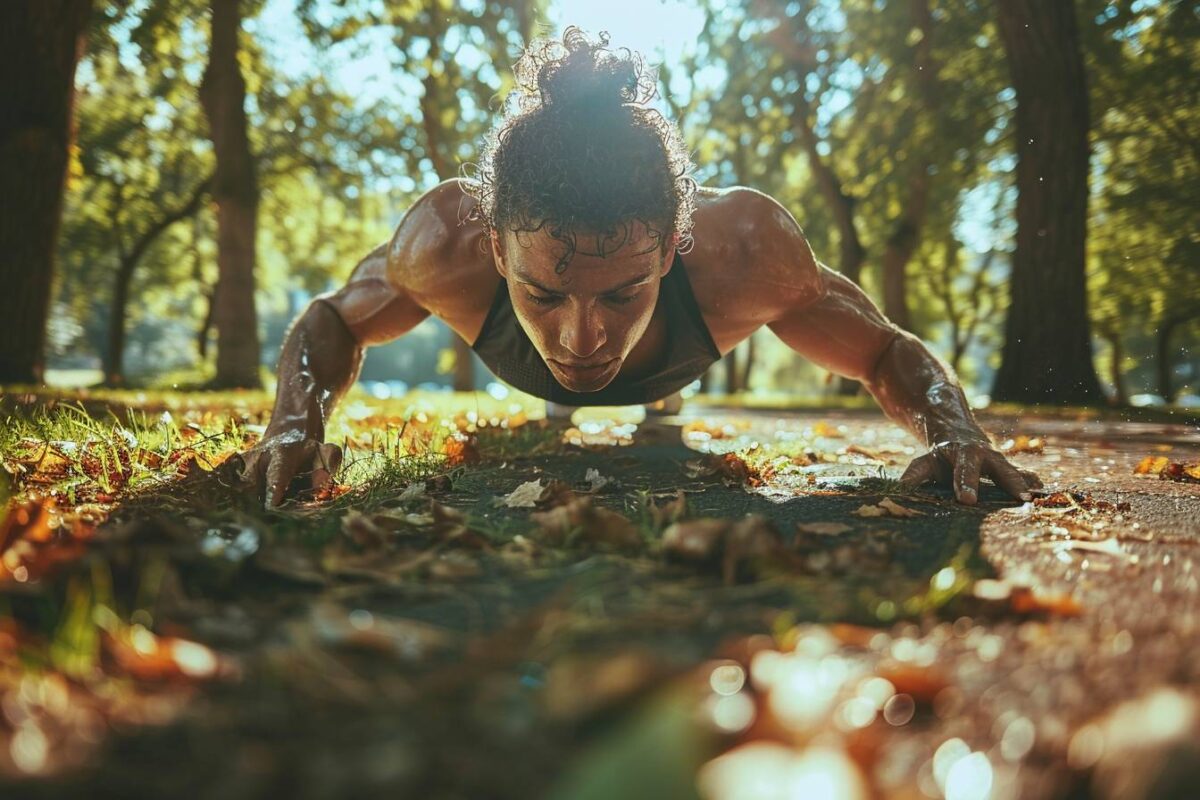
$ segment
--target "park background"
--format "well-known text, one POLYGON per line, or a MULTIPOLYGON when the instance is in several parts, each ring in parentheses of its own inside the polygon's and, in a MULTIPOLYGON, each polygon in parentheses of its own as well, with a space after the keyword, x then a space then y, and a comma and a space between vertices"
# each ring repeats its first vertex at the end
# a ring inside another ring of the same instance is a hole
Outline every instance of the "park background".
POLYGON ((610 2, 307 0, 6 0, 0 7, 0 649, 0 797, 94 797, 751 798, 1015 800, 1192 798, 1200 782, 1200 502, 1198 193, 1200 7, 1166 0, 870 0, 610 2), (958 369, 996 452, 1044 482, 1020 502, 986 481, 975 505, 960 505, 949 487, 897 480, 928 445, 885 418, 865 395, 796 358, 764 330, 709 373, 679 415, 595 408, 544 420, 542 402, 506 393, 436 321, 369 353, 362 383, 330 417, 283 504, 265 506, 255 484, 283 332, 311 296, 338 286, 424 190, 467 170, 512 81, 509 67, 535 32, 556 37, 574 23, 661 63, 659 109, 679 120, 705 185, 748 185, 777 197, 801 222, 822 261, 860 280, 886 311, 958 369))
MULTIPOLYGON (((496 119, 524 41, 576 24, 643 53, 659 70, 659 109, 680 124, 704 186, 750 186, 778 198, 799 220, 820 260, 860 281, 894 321, 916 333, 959 372, 973 402, 1144 405, 1200 403, 1200 225, 1200 152, 1196 135, 1200 17, 1189 2, 1084 0, 1026 18, 1020 4, 954 0, 680 0, 599 4, 575 0, 380 1, 60 0, 29 17, 58 48, 38 53, 27 35, 7 42, 9 106, 64 123, 42 131, 40 149, 66 144, 65 158, 11 148, 7 164, 1 310, 8 324, 0 354, 0 382, 149 387, 267 386, 288 323, 314 294, 337 288, 371 247, 386 239, 412 201, 441 180, 470 172, 481 136, 496 119), (219 252, 218 207, 225 205, 229 226, 254 240, 253 253, 219 252), (75 53, 73 117, 50 113, 63 97, 75 53), (1023 194, 1032 215, 1022 231, 1016 209, 1023 194), (204 93, 226 127, 210 129, 204 93), (213 136, 231 136, 220 168, 213 136), (64 187, 57 232, 53 220, 57 188, 64 187), (212 22, 227 34, 210 48, 212 22)), ((370 350, 360 379, 376 397, 401 396, 408 387, 504 390, 445 325, 430 319, 398 341, 370 350)), ((852 390, 793 354, 764 328, 712 369, 694 390, 782 399, 830 400, 852 390)))

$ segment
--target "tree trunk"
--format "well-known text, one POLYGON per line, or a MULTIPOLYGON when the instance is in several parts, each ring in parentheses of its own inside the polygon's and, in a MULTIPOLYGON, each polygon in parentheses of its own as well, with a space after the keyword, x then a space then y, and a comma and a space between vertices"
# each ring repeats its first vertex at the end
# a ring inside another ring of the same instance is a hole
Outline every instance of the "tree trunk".
POLYGON ((197 185, 189 199, 181 206, 170 211, 155 221, 143 233, 127 253, 119 246, 119 264, 115 280, 109 326, 109 340, 104 365, 105 383, 110 386, 117 386, 124 383, 123 354, 126 337, 126 322, 130 285, 137 266, 150 246, 173 224, 195 214, 199 209, 203 198, 209 189, 212 179, 208 178, 197 185))
POLYGON ((1184 320, 1179 317, 1168 317, 1160 322, 1155 334, 1157 386, 1158 394, 1168 403, 1173 403, 1175 399, 1175 390, 1172 384, 1173 361, 1170 349, 1170 339, 1177 326, 1184 320))
POLYGON ((209 59, 200 90, 200 98, 208 121, 216 159, 212 194, 217 206, 218 242, 218 279, 213 303, 214 323, 217 330, 216 374, 212 385, 217 388, 256 388, 261 386, 259 374, 260 350, 255 307, 255 256, 258 201, 259 197, 255 161, 250 150, 245 109, 245 82, 238 63, 238 38, 241 26, 239 0, 211 0, 212 34, 209 59))
MULTIPOLYGON (((921 157, 914 159, 908 179, 908 196, 904 199, 901 214, 888 238, 882 261, 884 294, 884 311, 890 320, 905 330, 911 330, 912 323, 907 301, 907 265, 919 244, 926 216, 932 180, 931 170, 934 165, 932 154, 933 141, 917 138, 910 145, 921 157)), ((914 72, 921 113, 936 121, 940 108, 939 65, 934 57, 933 40, 933 18, 928 0, 910 0, 910 12, 915 30, 921 33, 912 50, 914 72)))
POLYGON ((1109 377, 1113 387, 1114 395, 1111 401, 1112 405, 1123 407, 1128 405, 1128 394, 1121 367, 1124 356, 1124 352, 1119 330, 1114 327, 1100 331, 1103 338, 1108 341, 1110 348, 1109 377))
POLYGON ((0 126, 0 287, 0 316, 4 321, 4 332, 0 339, 0 383, 41 383, 44 372, 44 347, 55 254, 71 140, 74 76, 92 6, 91 0, 7 0, 0 14, 0 126))
POLYGON ((816 184, 833 218, 838 231, 839 243, 839 258, 838 269, 845 276, 857 283, 861 276, 861 269, 866 256, 857 228, 855 216, 855 200, 846 193, 841 182, 831 166, 822 158, 818 149, 819 139, 811 126, 811 110, 801 91, 794 98, 794 111, 792 117, 792 128, 804 147, 816 184))
POLYGON ((745 354, 745 362, 743 367, 740 382, 741 389, 748 391, 751 384, 751 377, 755 362, 756 352, 756 337, 752 334, 746 341, 745 354))
MULTIPOLYGON (((454 176, 454 171, 443 153, 445 137, 440 127, 440 96, 438 78, 431 71, 423 80, 423 94, 421 100, 422 123, 426 139, 426 152, 440 181, 454 176)), ((454 364, 452 376, 452 386, 455 391, 471 391, 475 390, 474 371, 474 354, 469 343, 455 333, 451 333, 451 339, 454 356, 454 364)), ((439 37, 431 37, 430 63, 436 63, 442 56, 439 37)))
POLYGON ((206 313, 201 325, 197 333, 197 349, 200 360, 207 359, 211 332, 213 326, 214 314, 215 287, 205 293, 206 309, 206 313))
POLYGON ((128 256, 121 256, 114 284, 108 335, 108 345, 104 358, 104 383, 108 386, 121 386, 125 381, 123 358, 126 335, 126 321, 129 291, 136 261, 128 256))
POLYGON ((1085 263, 1088 187, 1088 106, 1087 87, 1072 0, 1002 0, 999 4, 999 23, 1017 96, 1016 127, 1018 164, 1017 239, 1010 284, 1011 302, 1006 323, 1002 360, 991 395, 995 400, 1034 403, 1092 405, 1103 399, 1093 360, 1087 306, 1085 263))
MULTIPOLYGON (((861 242, 856 224, 854 199, 845 192, 841 183, 831 166, 823 160, 817 147, 819 140, 811 124, 809 106, 801 91, 795 97, 795 110, 792 118, 794 130, 804 147, 818 188, 834 219, 839 234, 839 272, 856 283, 860 282, 862 266, 866 257, 866 251, 861 242)), ((855 396, 861 389, 860 383, 852 379, 841 377, 838 386, 838 394, 844 396, 855 396)))
MULTIPOLYGON (((913 207, 898 221, 892 234, 888 239, 882 261, 883 277, 884 312, 890 321, 906 330, 911 330, 912 324, 907 302, 907 265, 919 242, 921 219, 924 215, 925 193, 914 186, 909 203, 920 203, 920 207, 913 207)), ((914 184, 926 184, 928 175, 918 175, 913 178, 914 184)))
POLYGON ((738 367, 739 360, 737 346, 724 357, 724 363, 726 376, 726 393, 731 395, 736 393, 741 390, 740 381, 740 371, 738 367))

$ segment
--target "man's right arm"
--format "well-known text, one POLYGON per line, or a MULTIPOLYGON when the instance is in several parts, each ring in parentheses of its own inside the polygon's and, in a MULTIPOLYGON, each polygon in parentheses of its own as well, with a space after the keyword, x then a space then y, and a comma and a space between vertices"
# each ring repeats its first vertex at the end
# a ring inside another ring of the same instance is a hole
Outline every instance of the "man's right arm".
POLYGON ((347 284, 337 292, 317 297, 288 329, 279 358, 276 401, 269 425, 260 444, 242 456, 241 479, 263 495, 268 508, 280 504, 294 478, 308 474, 310 487, 317 488, 326 483, 341 464, 341 451, 336 445, 324 444, 326 419, 359 374, 365 347, 395 339, 425 319, 430 313, 417 304, 389 270, 387 245, 380 245, 357 266, 347 284))

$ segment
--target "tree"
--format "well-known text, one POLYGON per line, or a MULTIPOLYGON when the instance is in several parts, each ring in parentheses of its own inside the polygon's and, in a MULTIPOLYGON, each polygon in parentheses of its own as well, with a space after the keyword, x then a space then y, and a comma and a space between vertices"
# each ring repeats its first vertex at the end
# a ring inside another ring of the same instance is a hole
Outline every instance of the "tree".
POLYGON ((212 30, 209 60, 200 89, 200 99, 209 123, 216 160, 212 193, 217 206, 219 276, 213 300, 213 321, 218 333, 216 387, 254 388, 261 385, 259 373, 260 350, 254 297, 258 201, 259 197, 255 160, 250 148, 245 108, 246 86, 238 60, 241 23, 240 0, 211 0, 212 30))
POLYGON ((1017 184, 1017 240, 1010 287, 1011 295, 1001 364, 991 395, 998 401, 1088 405, 1103 399, 1094 366, 1087 309, 1085 258, 1087 218, 1089 147, 1088 95, 1073 0, 1001 0, 998 21, 1016 92, 1017 184))
POLYGON ((74 77, 92 4, 91 0, 10 0, 0 14, 0 109, 0 260, 0 310, 6 329, 0 341, 0 383, 40 383, 43 377, 43 354, 55 253, 71 140, 74 77))
MULTIPOLYGON (((499 74, 531 36, 544 4, 539 0, 489 0, 469 9, 445 0, 382 9, 374 4, 349 2, 343 5, 333 23, 319 13, 314 0, 303 0, 300 5, 301 17, 311 38, 321 46, 352 39, 367 28, 388 24, 394 30, 395 59, 399 67, 420 82, 421 94, 415 113, 395 124, 415 146, 402 153, 414 178, 442 180, 458 176, 462 165, 493 121, 489 109, 497 92, 511 85, 511 78, 499 74), (452 52, 470 48, 479 58, 449 57, 452 52), (419 131, 419 139, 408 132, 419 131)), ((474 389, 474 356, 471 345, 453 334, 453 388, 464 392, 474 389)))
MULTIPOLYGON (((1154 4, 1086 2, 1084 16, 1097 22, 1084 28, 1084 43, 1094 87, 1095 146, 1100 167, 1092 211, 1089 265, 1090 305, 1097 331, 1110 344, 1110 379, 1121 398, 1122 370, 1138 360, 1122 357, 1127 344, 1149 338, 1150 386, 1169 403, 1178 391, 1174 377, 1180 354, 1187 352, 1189 333, 1194 343, 1200 319, 1200 239, 1195 236, 1195 209, 1200 206, 1200 147, 1196 146, 1200 94, 1193 73, 1200 51, 1200 18, 1189 3, 1176 0, 1154 4)), ((1184 359, 1192 380, 1200 378, 1195 359, 1184 359)))

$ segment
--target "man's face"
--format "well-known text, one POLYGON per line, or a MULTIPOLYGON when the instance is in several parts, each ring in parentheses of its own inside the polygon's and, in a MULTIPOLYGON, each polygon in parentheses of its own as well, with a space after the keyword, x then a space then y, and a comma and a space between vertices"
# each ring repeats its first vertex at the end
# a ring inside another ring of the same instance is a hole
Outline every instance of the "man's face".
POLYGON ((576 252, 562 273, 554 271, 565 246, 542 231, 518 234, 508 231, 492 239, 493 254, 499 273, 506 279, 516 317, 558 382, 566 389, 577 392, 596 392, 611 382, 647 328, 657 302, 661 279, 669 270, 674 257, 673 243, 664 250, 641 222, 633 222, 629 239, 615 251, 615 241, 604 241, 604 257, 596 234, 577 234, 576 252))

